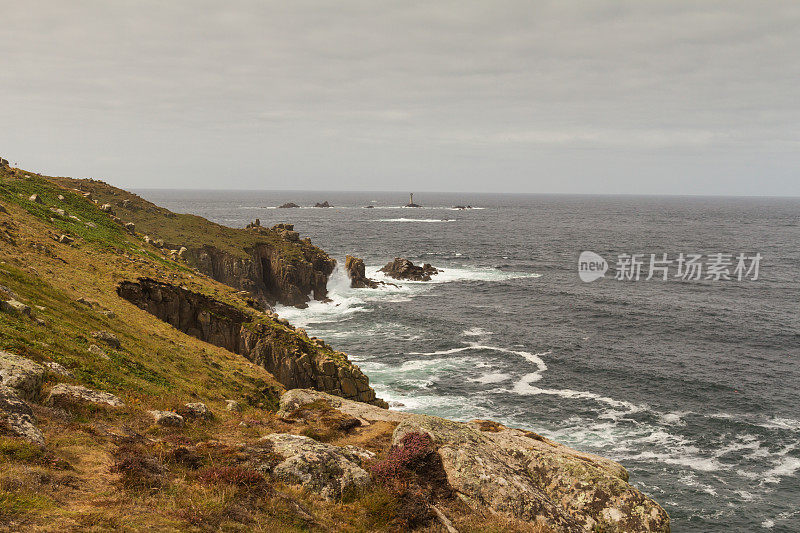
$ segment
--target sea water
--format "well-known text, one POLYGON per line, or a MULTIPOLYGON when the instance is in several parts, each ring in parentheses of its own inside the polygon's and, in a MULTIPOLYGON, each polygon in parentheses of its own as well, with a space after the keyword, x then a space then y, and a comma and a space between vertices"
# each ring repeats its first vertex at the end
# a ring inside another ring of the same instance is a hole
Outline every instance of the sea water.
POLYGON ((284 221, 343 263, 345 253, 364 258, 368 276, 398 284, 374 289, 351 289, 343 271, 337 268, 328 284, 331 303, 312 302, 307 309, 278 307, 279 314, 347 353, 367 373, 377 393, 398 409, 464 420, 482 418, 536 431, 572 447, 616 459, 629 469, 632 483, 668 509, 675 532, 800 531, 800 200, 675 197, 597 197, 525 195, 415 194, 420 209, 400 207, 408 200, 404 193, 148 191, 139 191, 145 198, 176 211, 195 213, 227 226, 242 227, 257 217, 265 227, 284 221), (619 254, 762 253, 758 280, 660 280, 617 281, 610 276, 590 284, 579 280, 576 259, 583 250, 594 251, 613 265, 619 254), (443 269, 431 282, 399 282, 385 278, 377 270, 396 256, 443 269), (327 200, 334 208, 275 209, 289 200, 304 206, 327 200), (478 209, 456 210, 452 206, 469 204, 478 209))

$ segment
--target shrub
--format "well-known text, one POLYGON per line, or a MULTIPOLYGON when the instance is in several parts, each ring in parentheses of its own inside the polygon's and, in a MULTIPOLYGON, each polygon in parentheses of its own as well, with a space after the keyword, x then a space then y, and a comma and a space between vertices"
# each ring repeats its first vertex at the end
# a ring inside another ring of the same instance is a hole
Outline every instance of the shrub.
POLYGON ((393 446, 385 459, 374 464, 371 469, 374 476, 382 481, 387 481, 401 478, 421 464, 434 452, 432 441, 429 435, 412 431, 402 437, 400 446, 393 446))
POLYGON ((202 482, 208 484, 224 483, 237 486, 251 489, 258 488, 264 488, 266 485, 266 480, 262 474, 257 471, 234 466, 224 466, 222 467, 209 467, 205 469, 199 474, 198 479, 202 482))
POLYGON ((114 452, 115 461, 110 470, 121 475, 121 482, 124 487, 130 489, 148 489, 153 490, 162 486, 165 469, 158 458, 148 453, 143 447, 131 444, 121 444, 114 452))
POLYGON ((200 455, 184 446, 179 446, 170 452, 167 456, 168 460, 172 462, 186 467, 192 470, 196 470, 202 466, 203 459, 200 455))

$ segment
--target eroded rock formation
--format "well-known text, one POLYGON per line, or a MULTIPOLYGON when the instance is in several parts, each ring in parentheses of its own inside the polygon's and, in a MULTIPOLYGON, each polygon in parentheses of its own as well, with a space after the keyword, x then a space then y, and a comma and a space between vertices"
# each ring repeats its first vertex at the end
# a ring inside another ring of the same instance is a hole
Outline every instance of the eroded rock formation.
POLYGON ((347 255, 345 261, 345 269, 351 281, 351 288, 377 288, 380 283, 367 277, 365 273, 365 266, 362 259, 353 256, 347 255))
MULTIPOLYGON (((335 260, 322 253, 298 253, 294 260, 287 260, 286 254, 277 248, 264 243, 255 245, 248 249, 246 257, 237 256, 208 245, 197 248, 189 248, 185 253, 187 262, 219 282, 247 291, 270 304, 278 303, 302 307, 306 306, 309 296, 318 300, 324 300, 327 295, 326 283, 335 266, 335 260)), ((299 242, 299 235, 289 228, 278 232, 288 241, 299 242)))
POLYGON ((289 416, 299 408, 322 401, 365 425, 387 422, 397 424, 391 439, 396 446, 402 445, 403 436, 412 433, 429 435, 441 460, 448 484, 463 501, 525 521, 539 523, 556 531, 662 532, 670 531, 668 514, 657 503, 628 483, 628 473, 620 464, 608 459, 574 450, 530 431, 508 428, 495 422, 480 420, 465 423, 429 416, 382 409, 309 390, 295 389, 286 392, 281 398, 279 416, 289 416))
POLYGON ((284 321, 280 322, 270 319, 265 315, 257 316, 228 304, 180 287, 141 277, 137 282, 127 281, 120 283, 116 292, 123 298, 172 325, 185 333, 243 356, 268 370, 286 388, 312 388, 350 399, 383 405, 369 385, 369 380, 358 367, 349 362, 344 354, 327 349, 295 332, 284 321))
POLYGON ((438 269, 427 263, 422 266, 414 265, 410 260, 403 258, 397 258, 380 269, 380 271, 395 279, 401 280, 420 281, 431 281, 431 276, 439 273, 438 269))

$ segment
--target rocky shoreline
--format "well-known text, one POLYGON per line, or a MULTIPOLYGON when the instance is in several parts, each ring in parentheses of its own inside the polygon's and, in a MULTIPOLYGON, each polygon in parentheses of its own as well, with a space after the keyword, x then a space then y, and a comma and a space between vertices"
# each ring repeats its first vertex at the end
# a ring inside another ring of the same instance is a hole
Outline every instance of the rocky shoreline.
MULTIPOLYGON (((335 261, 285 223, 266 228, 257 220, 244 229, 225 228, 195 216, 176 214, 99 181, 44 177, 10 168, 4 161, 0 168, 0 443, 1 474, 0 520, 11 530, 121 529, 134 521, 151 530, 234 530, 262 524, 267 529, 359 530, 461 530, 669 532, 669 517, 659 505, 629 484, 627 471, 615 461, 573 450, 534 433, 483 420, 463 422, 391 410, 377 397, 366 375, 343 354, 269 310, 272 303, 305 306, 309 297, 324 301, 335 261)), ((383 269, 388 277, 429 282, 439 269, 397 258, 383 269)), ((361 260, 349 255, 344 264, 353 286, 372 287, 361 260)))

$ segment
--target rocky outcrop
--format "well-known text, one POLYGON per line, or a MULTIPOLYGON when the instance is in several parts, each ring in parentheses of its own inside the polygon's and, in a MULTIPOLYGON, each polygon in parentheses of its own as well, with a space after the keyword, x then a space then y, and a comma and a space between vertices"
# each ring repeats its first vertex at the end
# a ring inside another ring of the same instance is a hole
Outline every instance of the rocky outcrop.
POLYGON ((309 390, 290 390, 282 396, 279 416, 287 416, 302 406, 322 401, 367 425, 378 422, 398 423, 393 435, 393 444, 402 445, 403 436, 412 433, 423 433, 429 435, 441 460, 449 484, 459 497, 467 503, 530 522, 539 522, 557 531, 669 532, 669 516, 658 504, 629 484, 627 470, 614 461, 568 448, 530 431, 509 428, 490 421, 457 422, 430 416, 386 410, 309 390))
POLYGON ((437 275, 440 271, 431 265, 426 263, 422 266, 414 265, 410 260, 402 258, 397 258, 380 269, 380 271, 395 279, 401 280, 420 281, 430 281, 432 275, 437 275))
POLYGON ((351 288, 377 288, 380 284, 380 283, 365 276, 365 265, 362 259, 353 256, 347 255, 345 261, 345 269, 351 281, 351 288))
POLYGON ((213 418, 213 414, 203 402, 193 402, 185 404, 179 411, 184 418, 197 419, 201 419, 208 420, 213 418))
POLYGON ((313 207, 318 208, 329 208, 334 206, 330 205, 328 201, 325 201, 321 203, 317 201, 313 207))
MULTIPOLYGON (((270 305, 276 303, 304 307, 310 297, 317 300, 324 300, 327 296, 327 281, 335 266, 336 261, 317 248, 309 244, 300 242, 299 235, 291 225, 279 225, 274 229, 287 242, 287 246, 296 246, 297 250, 290 255, 280 248, 266 243, 255 244, 246 250, 247 256, 237 256, 210 245, 206 245, 199 248, 188 248, 184 255, 189 264, 195 266, 201 271, 220 282, 249 292, 270 305)), ((259 226, 254 226, 255 231, 271 231, 259 226)))
POLYGON ((45 368, 38 364, 24 357, 6 352, 0 351, 0 383, 5 386, 14 389, 19 396, 24 399, 34 401, 38 400, 41 393, 42 384, 46 373, 45 368))
POLYGON ((107 215, 120 224, 133 223, 128 229, 142 235, 144 241, 159 249, 164 256, 186 264, 227 285, 249 292, 263 304, 272 305, 276 303, 303 307, 310 299, 325 300, 327 279, 335 266, 335 261, 322 250, 292 230, 278 232, 253 224, 247 229, 222 226, 193 215, 177 214, 155 205, 132 193, 119 189, 97 180, 82 180, 67 178, 50 178, 57 184, 90 196, 107 215))
MULTIPOLYGON (((371 484, 371 476, 358 463, 360 449, 351 450, 316 441, 308 437, 283 433, 267 435, 260 440, 270 443, 276 453, 286 458, 273 469, 273 475, 284 482, 300 484, 307 489, 320 494, 328 500, 340 500, 343 496, 352 495, 371 484)), ((363 450, 365 457, 371 453, 363 450)))
POLYGON ((171 411, 152 410, 148 412, 151 416, 156 424, 169 427, 181 427, 185 425, 184 417, 176 413, 171 411))
POLYGON ((0 433, 8 434, 20 437, 28 441, 44 447, 44 438, 41 432, 36 425, 36 419, 31 409, 18 395, 16 390, 4 385, 0 383, 0 433))
POLYGON ((52 388, 45 402, 45 405, 65 407, 76 404, 98 404, 107 405, 113 407, 124 407, 125 404, 115 395, 102 391, 98 391, 77 385, 71 385, 60 383, 52 388))
POLYGON ((377 399, 367 377, 341 353, 326 349, 283 324, 262 314, 255 314, 180 287, 144 278, 136 282, 127 281, 120 284, 117 291, 120 296, 172 325, 185 333, 243 356, 266 369, 286 388, 312 388, 363 402, 375 402, 383 406, 383 401, 377 399))
POLYGON ((31 311, 30 307, 23 303, 13 299, 9 300, 0 300, 0 311, 2 311, 11 314, 19 314, 27 316, 31 316, 31 311))
POLYGON ((102 330, 104 331, 95 331, 91 333, 92 337, 102 342, 115 349, 119 349, 121 347, 121 343, 115 334, 109 332, 102 330))
POLYGON ((292 202, 287 202, 277 207, 280 208, 284 208, 282 209, 289 208, 297 208, 301 207, 299 205, 292 202))

